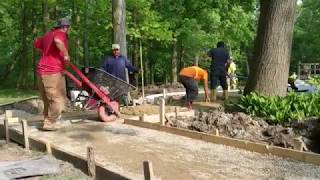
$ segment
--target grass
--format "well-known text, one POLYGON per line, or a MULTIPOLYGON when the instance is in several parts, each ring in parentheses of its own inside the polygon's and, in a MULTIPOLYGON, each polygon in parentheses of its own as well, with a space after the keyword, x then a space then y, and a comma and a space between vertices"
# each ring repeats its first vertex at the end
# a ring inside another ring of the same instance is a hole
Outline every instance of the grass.
POLYGON ((37 91, 32 90, 28 90, 10 89, 0 89, 0 105, 4 104, 11 103, 21 100, 31 97, 35 96, 39 96, 38 95, 37 91))

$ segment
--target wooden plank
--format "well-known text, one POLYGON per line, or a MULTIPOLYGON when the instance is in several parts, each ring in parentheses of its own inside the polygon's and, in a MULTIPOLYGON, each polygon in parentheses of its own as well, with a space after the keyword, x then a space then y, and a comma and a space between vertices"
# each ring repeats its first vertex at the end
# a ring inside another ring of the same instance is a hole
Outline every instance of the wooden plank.
POLYGON ((154 177, 153 167, 151 162, 147 161, 143 161, 144 178, 146 180, 152 180, 156 179, 154 177))
POLYGON ((19 123, 19 118, 17 117, 9 117, 11 118, 7 118, 7 119, 10 124, 13 123, 19 123))
POLYGON ((139 117, 139 121, 144 122, 145 120, 145 114, 144 114, 140 116, 139 117))
POLYGON ((159 130, 162 131, 169 133, 178 135, 191 138, 195 139, 199 139, 200 140, 202 135, 200 134, 202 133, 193 132, 195 131, 181 129, 168 127, 166 126, 160 126, 159 130))
POLYGON ((160 128, 159 124, 145 122, 141 122, 136 120, 126 119, 124 119, 124 124, 127 124, 136 126, 150 129, 159 130, 160 130, 160 128))
POLYGON ((163 98, 161 98, 159 109, 160 120, 160 124, 163 125, 165 124, 165 99, 163 98))
POLYGON ((45 142, 46 150, 47 155, 48 154, 52 154, 51 144, 48 142, 46 144, 45 142))
POLYGON ((163 92, 163 99, 167 98, 166 97, 166 89, 164 87, 163 92))
POLYGON ((252 142, 248 142, 246 147, 245 149, 249 151, 256 152, 263 154, 267 154, 271 153, 269 151, 269 146, 266 144, 252 142))
POLYGON ((11 110, 6 110, 5 113, 5 117, 6 119, 14 117, 13 116, 13 111, 11 110))
POLYGON ((88 171, 89 177, 91 177, 91 179, 94 179, 92 180, 96 179, 96 166, 95 162, 94 151, 93 147, 87 147, 87 157, 88 171))
POLYGON ((6 143, 9 143, 10 141, 9 127, 9 123, 7 119, 4 119, 4 127, 5 133, 6 143))
POLYGON ((175 107, 175 118, 177 119, 179 112, 179 107, 175 107))
POLYGON ((22 126, 22 131, 24 139, 24 143, 25 149, 29 150, 30 149, 29 142, 29 135, 27 122, 24 118, 21 122, 22 126))
POLYGON ((308 152, 304 152, 304 161, 310 163, 320 165, 320 154, 317 154, 308 152))

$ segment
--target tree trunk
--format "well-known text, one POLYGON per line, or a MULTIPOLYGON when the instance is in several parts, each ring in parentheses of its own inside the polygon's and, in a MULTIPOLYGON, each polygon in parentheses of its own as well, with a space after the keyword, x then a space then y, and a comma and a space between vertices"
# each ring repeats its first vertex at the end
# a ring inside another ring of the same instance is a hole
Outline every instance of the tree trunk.
POLYGON ((48 9, 48 0, 42 0, 42 4, 43 20, 43 31, 44 33, 48 31, 49 14, 48 9))
POLYGON ((194 65, 197 66, 199 65, 199 55, 197 53, 194 60, 194 65))
POLYGON ((177 53, 178 55, 177 50, 177 42, 175 39, 173 42, 172 51, 171 68, 172 81, 170 82, 175 83, 177 82, 177 53))
MULTIPOLYGON (((84 55, 83 62, 84 67, 88 67, 89 65, 89 56, 88 41, 87 28, 85 28, 83 34, 83 41, 84 55)), ((85 3, 85 8, 84 21, 85 27, 87 27, 87 23, 88 11, 87 12, 88 6, 88 0, 85 1, 86 5, 85 3)))
MULTIPOLYGON (((133 41, 134 41, 133 57, 133 64, 135 67, 139 67, 140 66, 139 63, 140 65, 139 60, 139 41, 136 37, 133 41)), ((136 73, 134 74, 135 78, 135 84, 138 88, 139 82, 139 73, 136 73)))
POLYGON ((184 66, 184 62, 185 50, 184 46, 181 45, 180 51, 179 66, 179 72, 184 66))
MULTIPOLYGON (((33 89, 36 89, 37 87, 37 82, 36 65, 36 58, 37 58, 36 54, 36 50, 32 45, 32 62, 33 78, 33 89)), ((36 37, 36 18, 35 13, 36 15, 36 10, 34 6, 33 5, 32 12, 32 39, 35 39, 36 37)), ((33 4, 35 5, 36 4, 35 0, 33 0, 33 4)))
MULTIPOLYGON (((73 63, 78 63, 79 56, 80 40, 78 36, 74 36, 73 39, 73 44, 72 59, 73 63)), ((77 0, 73 0, 72 5, 72 26, 77 26, 79 23, 80 22, 79 9, 77 2, 77 0)), ((70 47, 71 49, 71 46, 70 47)))
POLYGON ((253 60, 250 64, 250 74, 245 90, 245 95, 253 91, 266 95, 277 95, 282 96, 286 95, 287 84, 291 54, 292 41, 294 21, 296 2, 296 0, 260 0, 261 5, 258 30, 253 60))
POLYGON ((22 15, 21 22, 21 46, 22 50, 20 58, 18 77, 18 79, 16 87, 19 88, 25 88, 27 85, 28 72, 29 64, 28 53, 27 34, 28 25, 27 18, 27 10, 26 3, 23 1, 22 0, 21 9, 22 13, 20 14, 22 15))
POLYGON ((113 24, 113 42, 119 44, 120 46, 121 54, 126 57, 127 57, 127 53, 126 34, 126 25, 125 27, 126 21, 125 22, 126 15, 125 13, 126 9, 125 4, 125 0, 112 0, 112 4, 113 24))

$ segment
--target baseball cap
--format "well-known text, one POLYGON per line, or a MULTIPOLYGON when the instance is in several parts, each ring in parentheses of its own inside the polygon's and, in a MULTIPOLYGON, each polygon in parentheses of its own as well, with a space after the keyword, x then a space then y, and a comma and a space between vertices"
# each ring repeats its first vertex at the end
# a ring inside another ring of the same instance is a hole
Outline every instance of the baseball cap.
POLYGON ((116 49, 120 49, 120 45, 118 44, 112 44, 112 50, 116 49))
POLYGON ((57 21, 57 26, 56 27, 70 26, 70 21, 69 20, 65 18, 62 18, 57 21))

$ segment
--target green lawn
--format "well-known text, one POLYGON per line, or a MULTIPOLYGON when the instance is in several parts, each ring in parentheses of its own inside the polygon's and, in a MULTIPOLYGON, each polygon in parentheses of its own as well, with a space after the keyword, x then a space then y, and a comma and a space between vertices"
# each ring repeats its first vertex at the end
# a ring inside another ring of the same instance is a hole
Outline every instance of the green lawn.
POLYGON ((0 105, 3 104, 11 103, 17 101, 25 99, 30 97, 37 96, 38 96, 38 92, 33 90, 26 90, 8 89, 0 89, 0 105))

